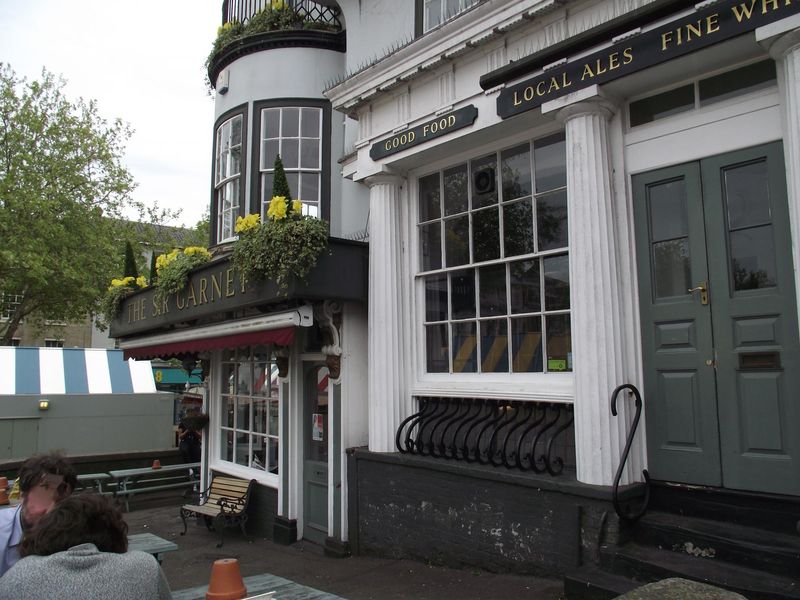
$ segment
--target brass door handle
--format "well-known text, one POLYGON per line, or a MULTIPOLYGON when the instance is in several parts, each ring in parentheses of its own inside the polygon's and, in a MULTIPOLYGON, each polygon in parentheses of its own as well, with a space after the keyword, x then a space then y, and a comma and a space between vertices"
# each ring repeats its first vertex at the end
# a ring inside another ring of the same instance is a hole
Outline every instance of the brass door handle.
POLYGON ((700 299, 702 305, 708 305, 708 297, 707 282, 705 281, 694 287, 687 290, 689 293, 700 292, 700 299))

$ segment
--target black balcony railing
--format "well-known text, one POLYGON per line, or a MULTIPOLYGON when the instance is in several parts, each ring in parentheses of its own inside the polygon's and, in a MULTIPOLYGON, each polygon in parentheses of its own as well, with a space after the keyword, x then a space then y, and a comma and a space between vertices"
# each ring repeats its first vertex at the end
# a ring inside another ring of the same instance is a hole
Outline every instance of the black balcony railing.
MULTIPOLYGON (((329 29, 342 30, 340 9, 310 0, 284 0, 283 4, 293 10, 298 15, 298 20, 309 26, 319 25, 329 29)), ((223 0, 222 9, 222 24, 237 22, 244 25, 256 14, 262 10, 272 8, 272 0, 223 0)))
POLYGON ((400 452, 539 473, 560 474, 566 465, 574 465, 574 449, 573 410, 571 405, 564 404, 460 398, 426 398, 419 399, 420 410, 403 421, 396 434, 396 446, 400 452))

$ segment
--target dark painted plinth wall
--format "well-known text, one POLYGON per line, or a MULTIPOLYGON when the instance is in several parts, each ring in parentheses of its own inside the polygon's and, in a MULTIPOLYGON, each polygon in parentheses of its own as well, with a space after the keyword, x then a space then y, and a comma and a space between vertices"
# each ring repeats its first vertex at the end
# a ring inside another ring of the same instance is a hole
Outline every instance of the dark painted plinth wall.
POLYGON ((456 567, 477 567, 496 572, 559 575, 579 565, 597 563, 600 544, 617 542, 619 524, 610 501, 610 489, 583 485, 575 481, 574 473, 566 472, 558 478, 400 454, 379 454, 357 449, 348 451, 349 518, 351 550, 357 554, 416 559, 456 567))

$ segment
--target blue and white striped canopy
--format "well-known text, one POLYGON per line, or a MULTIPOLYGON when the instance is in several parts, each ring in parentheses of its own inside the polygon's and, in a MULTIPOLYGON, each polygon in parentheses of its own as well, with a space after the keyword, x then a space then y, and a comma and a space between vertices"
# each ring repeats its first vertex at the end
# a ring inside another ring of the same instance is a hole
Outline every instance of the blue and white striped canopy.
POLYGON ((148 360, 123 360, 123 351, 89 348, 75 349, 19 347, 0 347, 0 395, 33 394, 82 394, 152 393, 156 391, 151 364, 148 360))

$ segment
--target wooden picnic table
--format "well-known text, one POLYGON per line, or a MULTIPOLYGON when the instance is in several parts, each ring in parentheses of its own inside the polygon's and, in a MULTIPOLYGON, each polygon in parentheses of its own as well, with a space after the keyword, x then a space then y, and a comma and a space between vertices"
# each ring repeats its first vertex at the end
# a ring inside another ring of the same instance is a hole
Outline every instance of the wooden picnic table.
POLYGON ((151 533, 144 533, 140 534, 133 534, 128 536, 128 551, 137 550, 152 554, 160 564, 162 562, 164 553, 178 550, 178 546, 174 543, 157 536, 151 533))
POLYGON ((109 471, 109 475, 117 482, 116 495, 120 496, 124 496, 126 510, 129 510, 129 500, 130 496, 139 492, 150 491, 156 491, 189 485, 190 481, 151 486, 142 488, 136 488, 137 482, 145 476, 157 476, 167 473, 175 473, 192 469, 199 469, 200 462, 171 465, 164 465, 156 469, 149 467, 115 470, 109 471))

